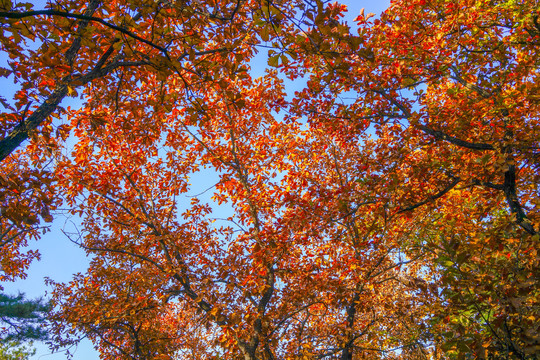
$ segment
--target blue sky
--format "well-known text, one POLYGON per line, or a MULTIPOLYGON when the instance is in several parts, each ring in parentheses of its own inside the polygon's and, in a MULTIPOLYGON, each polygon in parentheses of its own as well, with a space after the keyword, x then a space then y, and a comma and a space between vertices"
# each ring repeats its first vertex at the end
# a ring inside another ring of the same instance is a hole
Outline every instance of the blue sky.
MULTIPOLYGON (((41 260, 33 263, 28 271, 28 278, 11 283, 3 283, 6 293, 24 292, 28 298, 47 297, 51 289, 43 284, 46 276, 57 282, 68 282, 74 273, 84 272, 88 264, 84 251, 72 244, 61 231, 68 220, 57 217, 51 232, 47 234, 38 242, 31 244, 31 248, 38 248, 41 253, 41 260)), ((379 15, 389 4, 389 0, 380 0, 360 1, 348 0, 340 1, 349 7, 349 13, 346 19, 350 22, 358 15, 361 9, 365 8, 366 13, 372 12, 379 15)), ((99 358, 98 354, 93 348, 89 341, 84 341, 75 349, 70 349, 76 360, 93 360, 99 358)), ((63 353, 51 354, 50 350, 43 344, 36 344, 38 352, 31 359, 52 360, 65 360, 67 356, 63 353)), ((206 183, 195 184, 197 188, 205 189, 213 184, 207 181, 206 183)), ((35 4, 44 3, 41 1, 31 1, 35 4)), ((257 67, 264 67, 259 64, 253 64, 257 67)), ((70 104, 73 108, 75 104, 71 102, 70 104)), ((63 102, 63 107, 69 104, 63 102)), ((3 58, 0 53, 0 62, 3 58)), ((288 89, 292 91, 297 89, 288 89)))

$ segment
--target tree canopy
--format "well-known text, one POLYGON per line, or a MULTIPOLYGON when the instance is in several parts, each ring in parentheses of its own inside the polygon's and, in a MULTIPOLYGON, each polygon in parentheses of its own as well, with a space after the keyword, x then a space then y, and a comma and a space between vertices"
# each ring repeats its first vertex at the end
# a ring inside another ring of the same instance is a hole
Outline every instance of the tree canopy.
POLYGON ((540 352, 539 289, 540 166, 539 85, 540 6, 533 0, 395 0, 381 16, 360 12, 353 25, 342 20, 347 6, 320 0, 175 0, 54 1, 39 9, 31 4, 0 0, 0 43, 9 63, 0 72, 18 86, 12 99, 0 98, 4 110, 0 116, 0 276, 4 281, 22 277, 37 252, 23 252, 29 240, 37 239, 64 213, 81 217, 81 227, 66 234, 93 258, 87 272, 76 275, 70 283, 54 285, 53 343, 60 347, 84 335, 94 342, 102 359, 537 359, 540 352), (200 194, 196 183, 211 172, 215 185, 200 194), (62 100, 72 97, 85 101, 80 108, 62 107, 62 100), (252 72, 252 64, 262 58, 268 65, 264 75, 252 72))

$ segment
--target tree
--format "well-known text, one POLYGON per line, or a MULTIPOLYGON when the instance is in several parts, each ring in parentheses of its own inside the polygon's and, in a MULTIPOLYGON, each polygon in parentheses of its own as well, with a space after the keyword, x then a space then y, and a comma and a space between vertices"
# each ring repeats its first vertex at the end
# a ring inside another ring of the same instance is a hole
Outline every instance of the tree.
POLYGON ((18 341, 37 340, 46 340, 47 334, 42 325, 45 319, 45 315, 50 309, 50 305, 45 303, 42 299, 34 300, 25 300, 23 293, 16 296, 0 294, 0 317, 3 324, 2 328, 1 337, 3 342, 14 340, 18 341))
POLYGON ((0 359, 5 360, 27 360, 31 356, 35 354, 35 349, 32 349, 25 345, 21 345, 21 343, 16 341, 11 341, 9 342, 0 344, 0 359))
POLYGON ((307 42, 297 43, 299 54, 317 52, 320 57, 301 57, 298 64, 283 64, 283 68, 292 75, 303 65, 312 73, 308 86, 296 100, 297 113, 307 116, 311 123, 343 142, 368 144, 364 153, 374 153, 378 162, 368 170, 373 172, 372 192, 384 195, 397 218, 423 228, 415 236, 416 240, 402 248, 411 251, 418 247, 433 255, 430 271, 437 270, 437 285, 443 291, 432 311, 436 344, 440 343, 446 355, 462 357, 472 353, 481 358, 535 358, 538 353, 537 253, 539 220, 538 216, 538 41, 539 37, 538 8, 533 2, 484 1, 464 2, 397 1, 377 20, 361 14, 358 18, 358 38, 332 22, 332 9, 325 10, 327 15, 314 18, 311 32, 306 33, 307 42), (364 140, 372 132, 376 132, 376 141, 364 140), (343 96, 352 97, 352 101, 342 101, 343 96))
POLYGON ((26 359, 35 354, 35 349, 30 348, 34 340, 43 341, 47 339, 47 332, 43 327, 46 313, 50 310, 50 306, 40 299, 36 300, 25 300, 23 293, 16 296, 0 294, 0 317, 2 325, 2 329, 0 333, 0 359, 11 360, 17 360, 26 359))
POLYGON ((90 268, 67 284, 55 284, 54 344, 62 346, 85 334, 97 345, 103 359, 265 359, 500 358, 535 359, 539 351, 538 277, 539 180, 538 68, 539 10, 532 1, 396 1, 377 19, 360 13, 354 30, 342 21, 345 6, 317 1, 170 1, 58 2, 41 11, 28 5, 3 2, 3 47, 13 60, 4 72, 22 84, 12 103, 4 101, 2 154, 2 268, 5 279, 21 275, 34 254, 19 254, 28 239, 39 237, 41 221, 52 221, 51 213, 63 207, 83 218, 81 229, 66 234, 92 256, 90 268), (249 64, 261 46, 268 46, 269 71, 256 79, 249 64), (210 198, 193 190, 204 169, 212 169, 215 179, 210 198), (305 88, 289 98, 282 77, 308 79, 305 88), (60 100, 80 93, 86 103, 79 109, 61 109, 60 100), (68 135, 75 142, 70 154, 63 151, 68 135), (53 114, 67 116, 67 123, 51 122, 53 114), (34 47, 25 46, 21 39, 34 40, 34 47))

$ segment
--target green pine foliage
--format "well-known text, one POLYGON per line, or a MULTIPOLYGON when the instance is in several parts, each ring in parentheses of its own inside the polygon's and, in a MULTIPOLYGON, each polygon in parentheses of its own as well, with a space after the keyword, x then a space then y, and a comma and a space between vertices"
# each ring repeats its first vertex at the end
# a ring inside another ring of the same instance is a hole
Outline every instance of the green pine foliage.
POLYGON ((27 341, 38 340, 47 340, 47 333, 44 327, 46 313, 50 310, 50 305, 41 299, 31 300, 25 299, 24 294, 20 294, 16 296, 4 294, 0 294, 0 342, 5 345, 14 341, 20 343, 27 341))

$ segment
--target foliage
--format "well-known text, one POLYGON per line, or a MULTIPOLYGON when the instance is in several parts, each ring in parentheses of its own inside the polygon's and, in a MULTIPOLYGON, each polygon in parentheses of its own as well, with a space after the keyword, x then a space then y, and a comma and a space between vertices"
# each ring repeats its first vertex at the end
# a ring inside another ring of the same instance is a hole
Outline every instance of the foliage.
POLYGON ((50 306, 40 299, 36 300, 29 300, 25 299, 23 293, 16 296, 4 294, 0 294, 0 317, 1 321, 0 342, 0 359, 5 360, 24 360, 35 354, 35 350, 32 346, 33 341, 38 340, 42 341, 47 339, 48 335, 46 331, 43 327, 46 313, 50 310, 50 306))
POLYGON ((16 341, 12 341, 8 342, 5 342, 0 345, 0 360, 28 360, 31 356, 35 354, 35 349, 31 349, 31 344, 27 345, 21 345, 21 343, 16 341))
POLYGON ((12 101, 3 100, 1 153, 1 269, 4 280, 21 276, 36 253, 20 253, 29 239, 37 239, 61 209, 83 218, 80 230, 66 234, 92 257, 90 268, 67 284, 55 284, 54 342, 59 346, 75 341, 81 333, 93 340, 103 359, 417 359, 535 359, 540 352, 538 274, 540 154, 538 46, 540 40, 539 9, 533 0, 513 1, 396 1, 378 18, 360 13, 353 28, 343 21, 344 5, 292 0, 266 1, 56 1, 42 10, 5 0, 0 3, 2 49, 11 59, 3 74, 19 85, 12 101), (266 74, 256 78, 251 66, 260 48, 270 47, 266 74), (79 110, 59 107, 63 98, 81 96, 85 102, 79 110), (284 80, 306 79, 305 87, 291 95, 284 80), (207 192, 197 186, 211 172, 214 182, 207 192))
MULTIPOLYGON (((372 188, 373 192, 387 195, 394 212, 407 218, 403 220, 423 227, 415 243, 401 248, 416 253, 416 247, 433 254, 430 270, 437 270, 437 284, 441 289, 440 299, 431 305, 433 332, 446 355, 460 358, 472 354, 478 357, 515 358, 535 358, 540 350, 538 334, 538 217, 538 77, 538 8, 531 2, 462 1, 454 2, 397 1, 378 19, 374 20, 362 14, 357 18, 361 42, 334 42, 331 37, 313 36, 319 46, 329 50, 316 61, 311 57, 299 59, 313 73, 307 88, 296 100, 300 114, 344 142, 361 142, 374 148, 378 163, 370 168, 377 178, 372 188), (355 93, 353 102, 343 103, 341 97, 355 93), (377 141, 364 140, 373 130, 377 141), (316 113, 307 104, 318 105, 316 113)), ((315 22, 312 32, 325 34, 331 30, 325 22, 315 22)), ((313 48, 313 43, 307 43, 300 49, 313 48)), ((350 35, 337 34, 344 39, 350 35)))
POLYGON ((50 311, 50 305, 40 299, 34 300, 29 300, 25 299, 23 293, 16 296, 4 294, 0 294, 0 317, 2 324, 2 329, 0 333, 1 337, 3 343, 37 340, 47 340, 47 333, 43 327, 47 312, 50 311))

